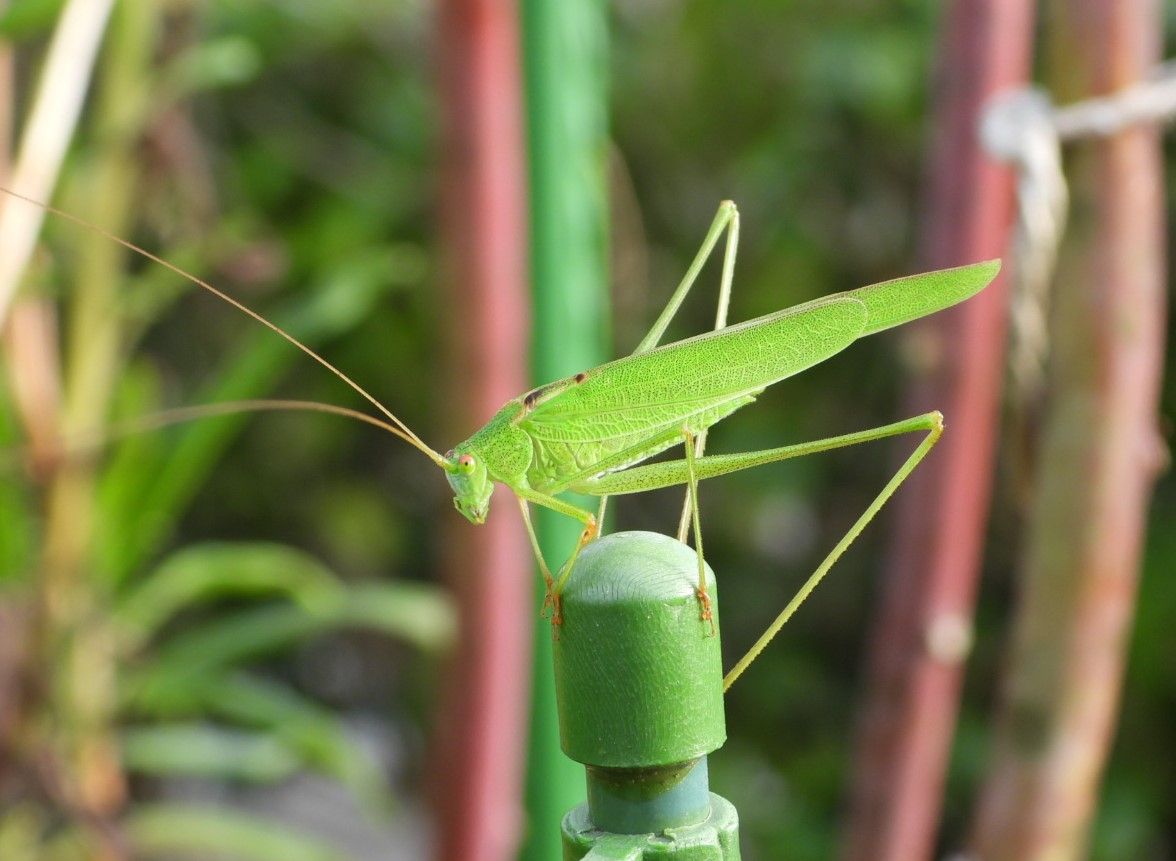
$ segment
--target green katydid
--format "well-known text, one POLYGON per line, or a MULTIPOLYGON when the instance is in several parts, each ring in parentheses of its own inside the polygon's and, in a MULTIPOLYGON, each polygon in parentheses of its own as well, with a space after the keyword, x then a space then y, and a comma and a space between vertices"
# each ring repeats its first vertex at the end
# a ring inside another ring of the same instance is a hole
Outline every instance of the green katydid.
MULTIPOLYGON (((213 286, 153 254, 69 214, 4 189, 6 193, 88 228, 178 273, 279 334, 332 372, 379 410, 384 419, 329 404, 279 401, 208 405, 205 414, 254 409, 303 409, 336 413, 376 425, 414 446, 443 470, 453 490, 455 507, 473 524, 484 523, 495 482, 506 485, 516 497, 551 604, 553 625, 561 622, 560 596, 583 546, 597 535, 607 496, 686 484, 687 496, 678 533, 682 541, 691 525, 701 574, 697 592, 702 623, 712 617, 705 584, 697 485, 700 480, 781 460, 912 432, 924 432, 922 441, 747 654, 726 676, 725 689, 741 674, 938 440, 944 428, 938 411, 855 433, 759 451, 708 456, 703 453, 707 428, 754 400, 764 388, 829 358, 862 337, 936 312, 969 298, 990 283, 1000 268, 997 260, 901 278, 818 299, 726 328, 725 324, 738 242, 739 217, 734 203, 723 202, 696 257, 654 325, 631 355, 536 388, 508 402, 478 431, 443 455, 429 447, 399 418, 335 366, 271 322, 213 286), (715 331, 662 346, 658 343, 724 231, 726 236, 715 331), (530 518, 530 504, 546 507, 583 523, 582 537, 556 576, 552 574, 541 553, 530 518), (567 491, 596 495, 602 500, 596 513, 557 498, 567 491), (680 442, 684 447, 684 459, 637 465, 680 442)), ((196 417, 203 408, 186 408, 173 415, 177 421, 196 417)))

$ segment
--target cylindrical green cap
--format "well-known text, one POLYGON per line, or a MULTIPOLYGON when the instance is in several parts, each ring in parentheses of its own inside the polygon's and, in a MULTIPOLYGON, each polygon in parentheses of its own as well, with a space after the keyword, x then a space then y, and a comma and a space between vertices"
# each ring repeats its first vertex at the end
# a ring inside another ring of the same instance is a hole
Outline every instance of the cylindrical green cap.
POLYGON ((597 766, 632 768, 680 763, 712 752, 726 741, 716 586, 713 572, 706 567, 706 580, 715 627, 700 618, 698 558, 689 547, 665 535, 647 532, 625 532, 606 536, 585 547, 562 594, 563 622, 556 631, 554 662, 562 748, 574 761, 597 766))

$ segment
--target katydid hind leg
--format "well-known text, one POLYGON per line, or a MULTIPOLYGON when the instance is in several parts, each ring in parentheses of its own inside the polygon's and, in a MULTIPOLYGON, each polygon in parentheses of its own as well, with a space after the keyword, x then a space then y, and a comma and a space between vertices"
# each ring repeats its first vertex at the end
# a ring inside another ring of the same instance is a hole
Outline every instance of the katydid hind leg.
MULTIPOLYGON (((708 455, 695 459, 693 467, 699 481, 785 460, 824 452, 910 433, 942 431, 942 416, 937 412, 931 412, 886 425, 836 436, 769 449, 731 454, 708 455)), ((567 490, 596 495, 616 495, 640 492, 675 486, 683 486, 690 480, 686 460, 676 460, 643 464, 574 483, 567 490)))
POLYGON ((942 414, 931 412, 887 425, 833 437, 765 450, 726 455, 713 455, 697 458, 688 456, 683 460, 641 465, 576 485, 571 489, 583 492, 616 494, 640 492, 690 483, 792 458, 815 454, 910 433, 924 433, 924 437, 918 446, 805 582, 794 597, 724 679, 724 690, 728 689, 765 647, 835 563, 924 458, 941 436, 944 428, 942 414))
POLYGON ((943 431, 942 417, 937 413, 931 413, 933 423, 920 443, 807 579, 794 596, 747 652, 724 677, 723 688, 725 693, 758 656, 811 593, 841 556, 922 461, 938 441, 943 431))

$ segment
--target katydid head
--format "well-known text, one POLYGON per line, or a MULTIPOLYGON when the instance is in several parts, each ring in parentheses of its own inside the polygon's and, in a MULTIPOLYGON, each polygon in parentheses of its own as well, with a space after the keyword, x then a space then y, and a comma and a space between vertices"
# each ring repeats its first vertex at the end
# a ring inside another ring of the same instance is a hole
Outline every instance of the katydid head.
POLYGON ((454 503, 457 510, 473 523, 479 525, 484 523, 489 507, 493 486, 484 461, 472 453, 452 450, 446 454, 446 476, 455 494, 454 503))

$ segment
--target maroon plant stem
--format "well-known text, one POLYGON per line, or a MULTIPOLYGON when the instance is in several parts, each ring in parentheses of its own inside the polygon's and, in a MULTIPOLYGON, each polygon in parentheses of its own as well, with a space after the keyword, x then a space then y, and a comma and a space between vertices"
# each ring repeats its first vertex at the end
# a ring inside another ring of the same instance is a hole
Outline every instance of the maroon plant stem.
MULTIPOLYGON (((5 181, 11 169, 10 161, 13 142, 13 131, 15 58, 11 45, 0 41, 0 181, 5 181)), ((7 5, 6 0, 0 0, 0 12, 3 12, 7 5)))
MULTIPOLYGON (((906 405, 907 415, 937 408, 945 412, 948 430, 936 451, 899 494, 896 535, 884 580, 882 603, 870 641, 867 692, 859 730, 844 858, 856 861, 916 861, 929 857, 933 847, 948 751, 955 723, 964 660, 966 656, 992 480, 1005 332, 1006 289, 1003 277, 975 299, 924 322, 914 333, 923 361, 906 405)), ((1012 175, 982 153, 976 130, 981 109, 995 92, 1024 83, 1030 64, 1034 4, 1027 0, 955 0, 948 11, 936 83, 933 141, 923 234, 922 264, 927 268, 957 265, 1003 255, 1012 218, 1012 175)))
MULTIPOLYGON (((1104 141, 1083 143, 1075 149, 1069 168, 1073 214, 1055 280, 1050 379, 1011 651, 992 756, 974 824, 973 849, 985 861, 1082 858, 1115 725, 1152 482, 1163 458, 1157 422, 1165 321, 1164 186, 1158 130, 1137 127, 1104 141)), ((1162 23, 1160 4, 1154 0, 1068 0, 1047 4, 1051 88, 1059 103, 1105 94, 1145 78, 1159 57, 1162 23)))
MULTIPOLYGON (((506 401, 525 390, 527 383, 526 351, 528 340, 526 198, 517 7, 502 0, 447 0, 440 5, 445 173, 442 206, 447 255, 447 284, 440 312, 450 371, 448 431, 454 440, 466 437, 506 401)), ((531 640, 532 565, 519 514, 510 497, 499 492, 487 523, 478 529, 453 513, 446 525, 445 561, 459 604, 460 638, 450 669, 448 706, 443 720, 436 796, 439 808, 438 858, 454 861, 502 861, 514 857, 520 837, 531 640)))

